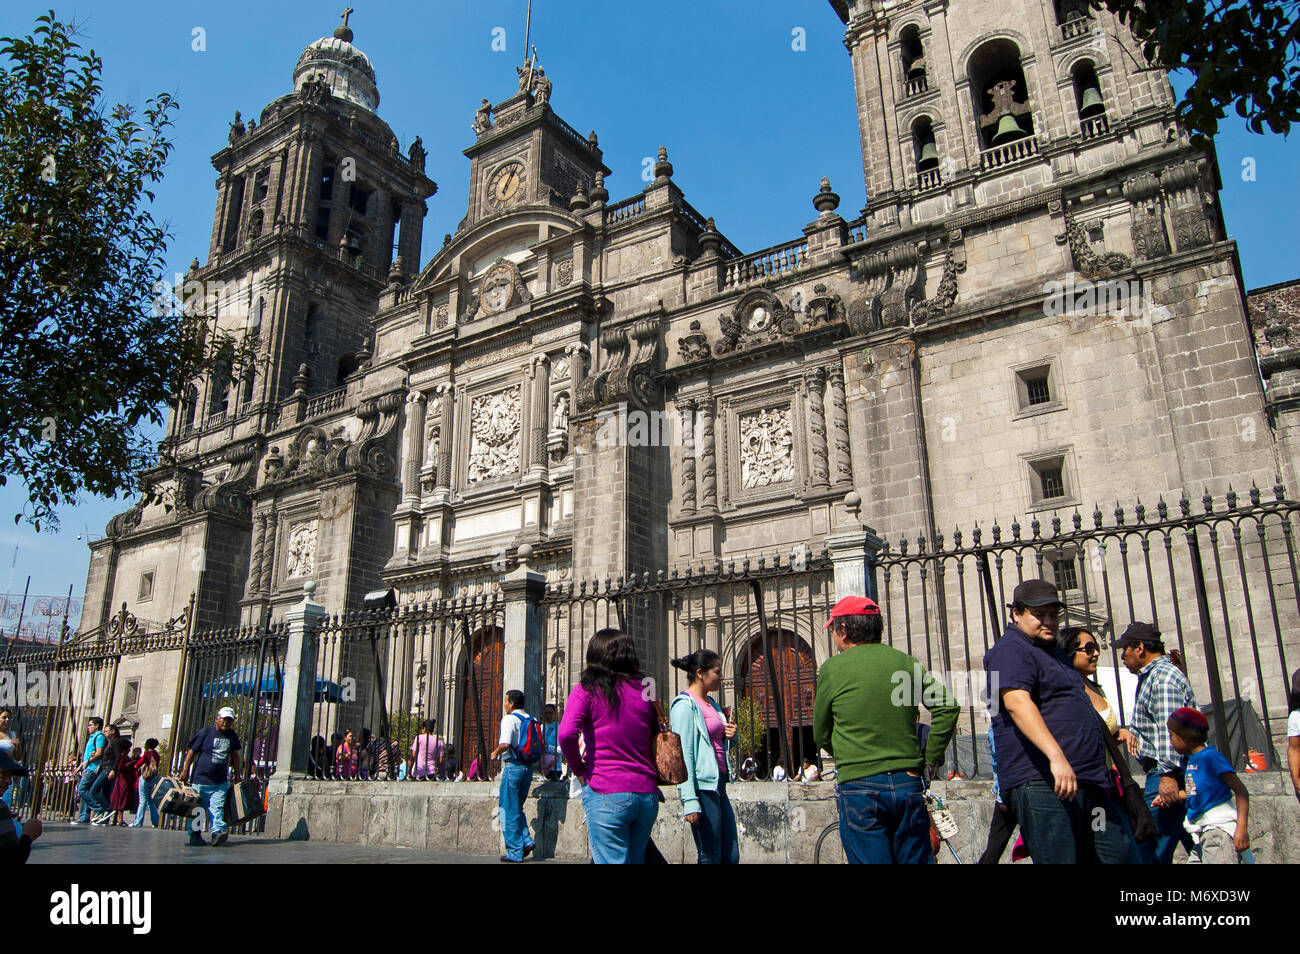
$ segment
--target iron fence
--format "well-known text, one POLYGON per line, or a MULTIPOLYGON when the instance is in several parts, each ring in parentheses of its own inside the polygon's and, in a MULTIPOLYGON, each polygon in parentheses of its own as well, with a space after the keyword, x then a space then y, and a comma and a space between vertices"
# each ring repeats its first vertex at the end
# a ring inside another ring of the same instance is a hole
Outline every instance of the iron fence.
POLYGON ((584 667, 587 641, 599 629, 615 626, 633 635, 644 671, 666 684, 652 688, 657 697, 668 700, 686 687, 685 674, 669 668, 669 660, 704 648, 717 653, 722 661, 722 682, 717 701, 738 725, 738 740, 732 749, 734 775, 745 780, 771 777, 777 766, 790 778, 806 758, 816 766, 819 754, 813 738, 813 694, 818 663, 834 651, 824 625, 833 603, 833 567, 828 553, 798 548, 787 554, 775 553, 650 574, 552 584, 543 598, 546 699, 561 708, 584 667))
POLYGON ((1171 507, 1162 498, 1152 511, 1141 503, 1105 513, 1032 516, 1027 528, 1014 520, 1008 532, 996 523, 987 531, 955 532, 948 546, 942 536, 886 546, 876 559, 876 577, 885 624, 885 641, 913 655, 952 685, 965 711, 948 767, 964 776, 987 775, 989 763, 984 738, 988 722, 982 657, 1005 629, 1012 589, 1023 579, 1040 578, 1055 583, 1066 602, 1061 624, 1087 627, 1109 651, 1099 675, 1125 723, 1131 711, 1135 679, 1121 664, 1114 640, 1133 621, 1151 622, 1162 631, 1167 645, 1181 651, 1198 703, 1209 714, 1217 746, 1240 768, 1281 767, 1277 752, 1284 735, 1290 666, 1300 655, 1300 582, 1297 578, 1294 520, 1300 508, 1278 484, 1269 501, 1253 486, 1243 501, 1234 491, 1218 502, 1208 493, 1196 505, 1184 496, 1171 507))
POLYGON ((378 779, 449 780, 461 777, 485 779, 494 774, 489 758, 481 757, 495 746, 504 690, 504 601, 499 593, 488 591, 469 597, 408 605, 386 611, 364 611, 329 618, 316 634, 315 684, 310 749, 310 772, 317 777, 351 781, 378 779), (417 743, 422 734, 432 738, 417 743))

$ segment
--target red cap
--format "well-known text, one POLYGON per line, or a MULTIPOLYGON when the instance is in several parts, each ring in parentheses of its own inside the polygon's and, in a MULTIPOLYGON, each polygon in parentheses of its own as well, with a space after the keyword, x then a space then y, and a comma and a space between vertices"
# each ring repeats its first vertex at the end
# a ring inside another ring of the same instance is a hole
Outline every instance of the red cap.
POLYGON ((874 616, 882 614, 877 603, 869 598, 858 596, 848 596, 839 600, 832 609, 830 619, 824 624, 824 628, 830 628, 835 618, 846 616, 874 616))

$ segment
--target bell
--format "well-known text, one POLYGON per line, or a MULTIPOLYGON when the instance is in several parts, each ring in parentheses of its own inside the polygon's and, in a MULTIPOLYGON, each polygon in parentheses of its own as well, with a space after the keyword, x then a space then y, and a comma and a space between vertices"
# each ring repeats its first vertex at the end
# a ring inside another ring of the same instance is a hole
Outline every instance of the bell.
POLYGON ((925 171, 939 166, 939 159, 936 146, 934 142, 926 142, 921 151, 917 166, 918 171, 925 171))
POLYGON ((356 256, 362 252, 362 245, 359 239, 355 234, 350 234, 347 239, 346 248, 349 253, 356 256))
POLYGON ((1026 133, 1019 124, 1015 116, 1008 113, 1000 117, 997 130, 992 140, 992 146, 998 146, 1023 137, 1026 133))
POLYGON ((1079 115, 1084 118, 1089 118, 1104 112, 1105 107, 1099 90, 1095 87, 1089 87, 1083 91, 1080 101, 1079 115))
POLYGON ((913 81, 923 78, 926 72, 925 58, 923 54, 917 56, 908 64, 906 72, 906 77, 908 81, 913 81))

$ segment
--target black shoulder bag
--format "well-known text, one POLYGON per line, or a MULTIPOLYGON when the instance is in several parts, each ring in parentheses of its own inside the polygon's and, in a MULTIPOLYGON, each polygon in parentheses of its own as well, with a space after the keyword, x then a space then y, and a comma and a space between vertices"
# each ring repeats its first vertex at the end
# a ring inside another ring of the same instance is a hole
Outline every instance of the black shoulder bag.
POLYGON ((1134 833, 1135 840, 1140 843, 1148 842, 1158 837, 1158 829, 1145 799, 1143 790, 1136 785, 1131 773, 1127 757, 1104 720, 1098 712, 1097 716, 1105 744, 1119 776, 1121 801, 1134 833))

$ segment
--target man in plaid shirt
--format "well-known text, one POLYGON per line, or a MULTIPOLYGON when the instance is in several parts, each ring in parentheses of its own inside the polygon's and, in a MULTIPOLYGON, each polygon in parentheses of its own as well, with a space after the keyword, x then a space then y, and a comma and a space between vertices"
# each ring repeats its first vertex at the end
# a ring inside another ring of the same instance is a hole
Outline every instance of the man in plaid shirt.
POLYGON ((1192 846, 1190 834, 1184 829, 1185 803, 1177 801, 1177 793, 1182 786, 1186 759, 1173 750, 1167 725, 1168 719, 1176 709, 1183 707, 1196 708, 1193 692, 1185 675, 1167 655, 1158 630, 1150 623, 1132 622, 1116 643, 1125 666, 1139 678, 1130 726, 1120 730, 1120 739, 1127 743, 1130 753, 1137 757, 1146 776, 1145 795, 1160 833, 1158 838, 1138 845, 1144 864, 1170 864, 1179 841, 1190 853, 1192 846))

